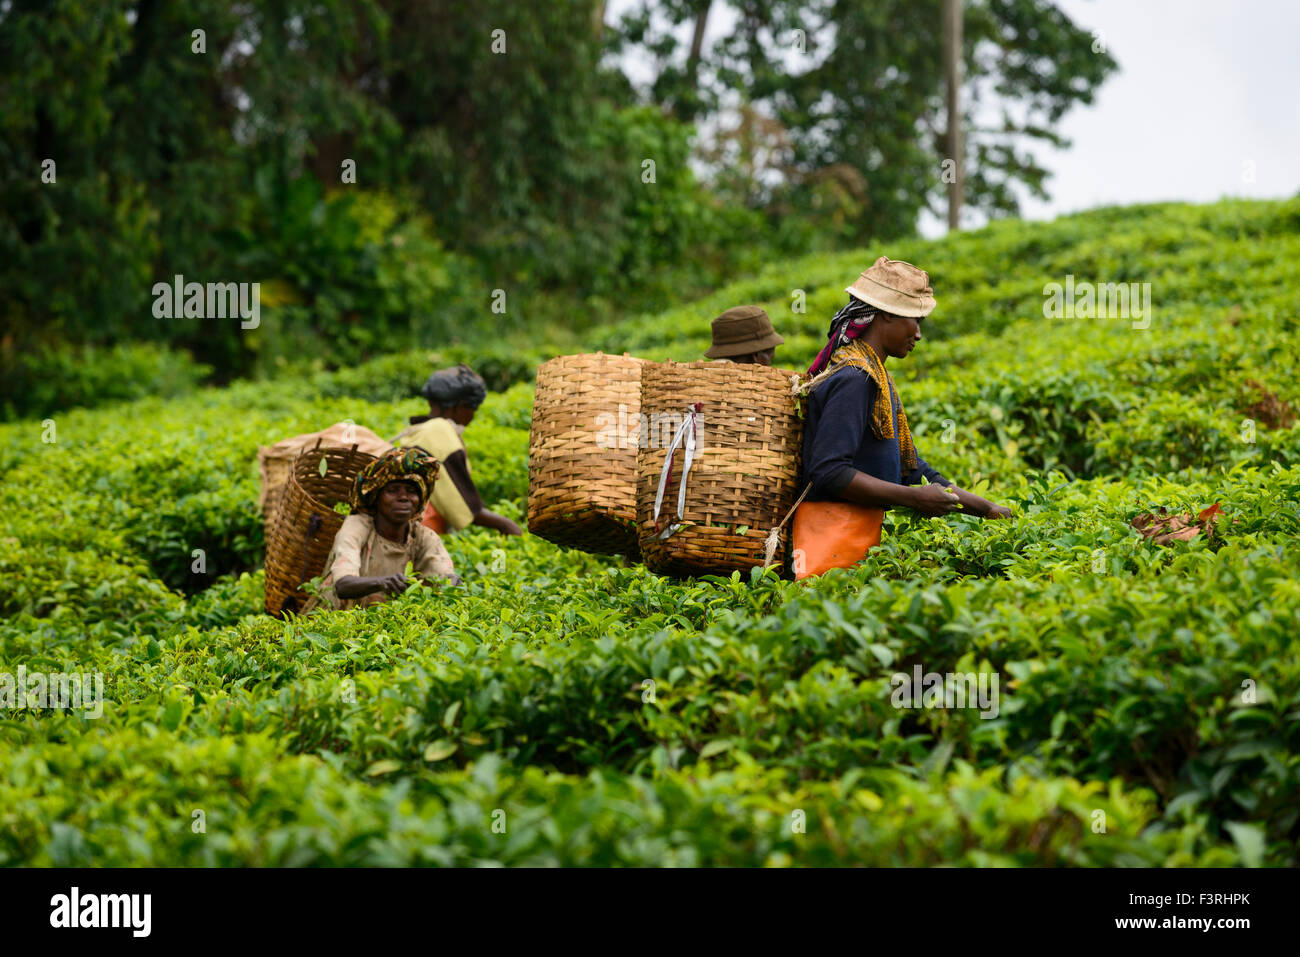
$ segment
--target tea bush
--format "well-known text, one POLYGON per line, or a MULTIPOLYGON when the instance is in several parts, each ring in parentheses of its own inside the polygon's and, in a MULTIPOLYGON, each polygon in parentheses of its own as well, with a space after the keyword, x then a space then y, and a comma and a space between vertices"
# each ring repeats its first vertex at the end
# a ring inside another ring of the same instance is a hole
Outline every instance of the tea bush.
POLYGON ((37 353, 20 352, 8 346, 0 345, 4 374, 0 379, 0 421, 43 416, 69 408, 94 406, 151 396, 175 397, 188 393, 212 371, 210 367, 196 363, 188 352, 153 343, 131 343, 109 347, 53 348, 37 353))
POLYGON ((416 588, 384 606, 280 621, 263 616, 256 446, 349 419, 390 439, 423 404, 412 396, 431 366, 466 358, 495 388, 466 434, 475 478, 490 506, 522 518, 533 368, 568 345, 535 342, 462 356, 454 350, 384 356, 340 373, 299 366, 275 381, 54 414, 55 442, 37 418, 1 426, 0 670, 100 672, 104 683, 103 714, 21 708, 0 714, 0 865, 389 865, 410 864, 1222 866, 1300 864, 1300 586, 1294 578, 1300 522, 1295 329, 1300 273, 1300 200, 1098 210, 1045 224, 998 223, 974 234, 782 263, 693 305, 601 330, 585 348, 691 360, 708 345, 708 318, 732 304, 763 302, 786 337, 777 364, 805 368, 849 282, 882 251, 929 268, 939 301, 921 349, 892 368, 923 454, 954 480, 1015 510, 1012 522, 889 513, 882 542, 860 565, 797 584, 773 572, 673 582, 623 562, 473 528, 446 540, 465 584, 416 588), (1152 282, 1151 320, 1045 318, 1045 283, 1078 280, 1152 282), (997 678, 996 707, 897 708, 893 676, 916 668, 997 678), (1214 533, 1158 546, 1130 524, 1158 507, 1193 516, 1218 502, 1214 533))

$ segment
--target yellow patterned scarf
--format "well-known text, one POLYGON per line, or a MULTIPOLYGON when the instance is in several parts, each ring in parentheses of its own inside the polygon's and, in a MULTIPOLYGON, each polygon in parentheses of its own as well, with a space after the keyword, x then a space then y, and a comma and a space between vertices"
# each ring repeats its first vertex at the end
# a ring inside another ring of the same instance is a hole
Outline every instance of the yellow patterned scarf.
MULTIPOLYGON (((886 371, 883 364, 871 347, 860 339, 855 339, 837 348, 830 358, 825 374, 828 376, 840 368, 847 366, 862 370, 875 382, 878 388, 876 399, 871 414, 873 435, 879 439, 894 438, 894 421, 891 392, 892 380, 886 371)), ((917 467, 917 457, 910 430, 900 397, 898 415, 899 434, 898 439, 904 476, 917 467)))

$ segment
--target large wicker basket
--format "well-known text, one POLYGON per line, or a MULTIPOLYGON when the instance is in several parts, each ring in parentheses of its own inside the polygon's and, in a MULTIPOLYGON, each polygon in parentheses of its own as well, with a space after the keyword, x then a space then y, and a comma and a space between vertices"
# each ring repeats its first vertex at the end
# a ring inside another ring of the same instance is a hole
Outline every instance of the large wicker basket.
POLYGON ((530 532, 554 543, 597 553, 637 555, 636 492, 642 359, 598 353, 558 357, 538 367, 530 440, 527 520, 530 532))
POLYGON ((336 504, 349 502, 355 475, 376 457, 359 451, 355 445, 347 449, 324 447, 319 444, 298 454, 294 462, 267 539, 265 590, 265 608, 268 613, 278 616, 299 610, 310 597, 301 589, 302 583, 322 574, 335 537, 345 518, 333 509, 336 504), (322 459, 326 467, 321 473, 322 459))
POLYGON ((365 427, 342 421, 318 432, 299 435, 284 439, 272 446, 259 446, 258 460, 261 483, 261 503, 265 531, 268 537, 281 499, 287 486, 294 459, 306 448, 319 444, 340 448, 356 447, 359 451, 378 456, 393 446, 365 427))
MULTIPOLYGON (((759 365, 710 362, 675 363, 647 364, 642 371, 642 406, 651 434, 638 456, 638 521, 640 549, 647 567, 658 573, 680 576, 723 574, 764 565, 766 535, 782 523, 798 493, 803 420, 799 401, 791 392, 791 373, 759 365), (695 416, 697 446, 688 476, 681 519, 677 513, 685 450, 679 447, 673 454, 657 522, 654 506, 671 445, 692 410, 695 416)), ((776 560, 783 561, 789 534, 788 526, 779 532, 776 560)))

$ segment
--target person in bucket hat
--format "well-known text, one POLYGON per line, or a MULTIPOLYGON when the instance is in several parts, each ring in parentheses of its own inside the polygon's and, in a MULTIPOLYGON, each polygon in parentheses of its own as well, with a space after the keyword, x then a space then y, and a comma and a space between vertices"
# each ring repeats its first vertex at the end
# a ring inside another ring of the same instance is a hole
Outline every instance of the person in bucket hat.
POLYGON ((906 262, 892 260, 881 256, 872 267, 861 274, 855 283, 845 289, 850 296, 882 311, 900 317, 923 318, 937 306, 926 272, 906 262))
POLYGON ((774 358, 775 347, 783 343, 783 338, 774 330, 769 316, 760 306, 748 305, 734 307, 725 311, 712 321, 712 345, 705 354, 705 358, 745 364, 758 364, 770 366, 774 358))
POLYGON ((811 500, 835 500, 876 508, 907 507, 929 517, 960 511, 989 518, 1010 517, 1010 510, 956 486, 918 455, 896 386, 884 368, 888 358, 905 359, 922 339, 921 323, 937 306, 928 274, 914 265, 882 256, 847 288, 848 301, 831 320, 827 343, 808 370, 809 399, 803 446, 803 469, 811 500))

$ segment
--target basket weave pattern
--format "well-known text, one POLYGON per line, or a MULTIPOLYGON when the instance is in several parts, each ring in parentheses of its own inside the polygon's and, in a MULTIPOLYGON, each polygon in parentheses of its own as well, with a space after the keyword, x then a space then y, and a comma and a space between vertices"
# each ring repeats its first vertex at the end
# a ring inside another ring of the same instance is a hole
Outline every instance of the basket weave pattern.
POLYGON ((538 367, 530 436, 527 522, 531 533, 557 544, 596 553, 617 553, 632 557, 637 556, 636 503, 638 415, 641 410, 641 358, 596 353, 558 357, 538 367))
POLYGON ((294 460, 303 450, 318 444, 338 448, 355 447, 361 451, 373 455, 378 455, 394 447, 367 428, 344 421, 318 432, 289 437, 271 446, 259 446, 258 459, 261 482, 261 502, 265 532, 269 535, 280 501, 284 494, 294 460))
POLYGON ((264 529, 268 535, 275 521, 275 517, 286 490, 293 462, 292 458, 258 458, 263 492, 263 517, 264 529))
POLYGON ((335 536, 346 517, 334 511, 334 505, 349 501, 356 473, 376 457, 356 450, 356 445, 347 450, 318 445, 303 451, 294 461, 267 539, 265 593, 265 610, 275 616, 300 609, 309 597, 301 588, 301 584, 323 573, 335 536), (319 471, 323 456, 326 466, 324 475, 319 471))
MULTIPOLYGON (((644 563, 654 572, 672 575, 728 574, 764 564, 766 535, 782 521, 797 496, 803 424, 798 404, 790 389, 791 373, 759 365, 700 362, 684 363, 648 363, 642 371, 642 407, 655 434, 639 453, 637 505, 639 541, 644 563), (699 443, 688 478, 682 526, 666 540, 658 535, 677 520, 678 491, 685 455, 680 448, 675 455, 656 527, 653 508, 674 424, 698 402, 699 443)), ((788 547, 789 529, 780 532, 779 559, 788 547)))

